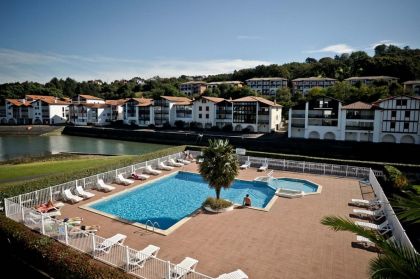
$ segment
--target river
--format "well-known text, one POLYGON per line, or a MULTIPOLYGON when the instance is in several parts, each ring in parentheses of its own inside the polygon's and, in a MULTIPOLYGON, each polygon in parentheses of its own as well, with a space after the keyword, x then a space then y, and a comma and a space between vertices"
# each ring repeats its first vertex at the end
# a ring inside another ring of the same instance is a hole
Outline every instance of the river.
POLYGON ((95 154, 130 155, 135 155, 142 154, 169 147, 167 145, 144 143, 125 141, 74 136, 60 135, 55 136, 0 136, 0 161, 15 159, 30 156, 40 156, 60 153, 61 152, 75 152, 95 154))

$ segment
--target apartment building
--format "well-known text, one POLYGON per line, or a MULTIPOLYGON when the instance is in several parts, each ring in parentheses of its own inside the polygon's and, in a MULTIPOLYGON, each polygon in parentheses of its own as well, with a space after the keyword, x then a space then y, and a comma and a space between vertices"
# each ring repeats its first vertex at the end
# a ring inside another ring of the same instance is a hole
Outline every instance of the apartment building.
POLYGON ((105 103, 108 107, 110 111, 110 120, 111 122, 121 120, 123 120, 124 117, 123 112, 123 108, 126 101, 126 99, 121 99, 117 100, 106 100, 105 103))
POLYGON ((139 98, 131 98, 126 100, 123 107, 124 123, 130 125, 147 126, 151 124, 154 124, 154 120, 153 99, 139 98))
MULTIPOLYGON (((208 129, 214 126, 216 126, 217 116, 221 117, 220 112, 225 107, 221 106, 219 108, 218 104, 226 100, 222 98, 211 97, 205 96, 201 96, 194 100, 193 101, 193 113, 192 117, 194 122, 196 122, 199 128, 204 128, 208 129)), ((232 105, 230 102, 230 110, 225 110, 225 112, 230 112, 230 118, 224 118, 229 119, 231 124, 232 118, 232 105)), ((219 123, 223 122, 223 120, 219 119, 219 123)), ((221 129, 224 125, 219 124, 221 129)))
POLYGON ((153 124, 157 126, 161 126, 167 123, 174 127, 176 121, 183 121, 186 123, 192 122, 192 100, 185 97, 162 96, 158 99, 153 101, 153 106, 154 122, 153 124))
POLYGON ((362 77, 351 77, 344 80, 354 85, 361 83, 359 84, 371 85, 377 82, 382 82, 390 84, 398 81, 398 78, 394 77, 386 76, 366 76, 362 77))
POLYGON ((268 96, 275 96, 278 89, 281 88, 287 88, 287 79, 279 77, 271 77, 267 78, 254 78, 246 80, 247 85, 253 90, 254 90, 263 95, 268 96))
POLYGON ((403 83, 405 92, 406 91, 409 91, 413 93, 414 95, 419 96, 420 96, 420 80, 415 80, 413 81, 407 81, 403 83))
POLYGON ((299 104, 289 109, 288 138, 325 139, 332 140, 341 139, 341 131, 340 133, 341 126, 339 121, 341 114, 341 107, 342 105, 340 101, 329 97, 320 97, 305 103, 299 104))
POLYGON ((338 81, 335 79, 330 78, 314 77, 310 77, 308 78, 299 78, 292 80, 293 92, 293 93, 297 93, 298 92, 304 94, 302 95, 306 95, 310 89, 317 87, 324 88, 330 87, 331 86, 338 81))
POLYGON ((179 88, 181 92, 187 95, 187 96, 200 95, 207 89, 207 83, 202 81, 191 81, 184 83, 180 84, 179 88))
POLYGON ((373 142, 420 144, 420 133, 419 129, 420 117, 420 98, 407 96, 398 96, 377 101, 371 104, 360 102, 356 102, 345 106, 341 106, 341 102, 334 100, 332 102, 326 97, 321 98, 292 107, 289 111, 289 127, 288 136, 291 138, 305 138, 373 142), (330 107, 331 112, 326 112, 325 107, 330 107))
POLYGON ((261 132, 266 133, 279 130, 281 126, 281 116, 282 106, 277 104, 262 97, 249 96, 230 101, 233 103, 233 117, 232 126, 235 132, 236 131, 248 130, 250 132, 261 132))
POLYGON ((67 122, 68 118, 68 108, 71 103, 67 100, 60 99, 50 96, 43 96, 42 98, 32 97, 29 98, 35 100, 31 102, 32 113, 31 111, 32 124, 42 124, 46 125, 63 124, 67 122))
POLYGON ((79 126, 84 126, 88 125, 101 126, 109 125, 111 121, 111 113, 110 106, 105 104, 93 103, 82 103, 78 104, 69 104, 69 123, 79 126))
POLYGON ((1 119, 1 123, 9 124, 13 125, 32 124, 32 107, 31 102, 24 99, 5 99, 5 118, 1 119))
POLYGON ((207 88, 211 89, 219 87, 221 85, 226 85, 228 86, 240 88, 243 87, 243 83, 240 81, 221 81, 219 82, 211 82, 207 83, 207 88))

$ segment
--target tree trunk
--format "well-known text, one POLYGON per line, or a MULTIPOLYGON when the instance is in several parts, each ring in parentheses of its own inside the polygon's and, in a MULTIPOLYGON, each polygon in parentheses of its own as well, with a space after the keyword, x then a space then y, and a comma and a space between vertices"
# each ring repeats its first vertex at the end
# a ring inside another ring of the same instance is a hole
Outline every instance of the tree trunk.
POLYGON ((219 199, 220 197, 221 188, 215 188, 216 194, 216 199, 219 199))

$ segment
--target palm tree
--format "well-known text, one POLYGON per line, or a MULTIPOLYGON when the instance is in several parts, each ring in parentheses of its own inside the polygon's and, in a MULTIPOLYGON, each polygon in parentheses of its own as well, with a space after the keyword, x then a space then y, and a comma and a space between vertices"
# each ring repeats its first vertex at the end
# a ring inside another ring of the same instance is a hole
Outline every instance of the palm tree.
POLYGON ((399 212, 397 212, 398 217, 402 220, 411 223, 420 223, 420 197, 414 195, 409 198, 400 197, 400 196, 395 199, 394 200, 395 203, 393 205, 394 208, 399 209, 399 212))
POLYGON ((229 188, 239 171, 239 164, 234 151, 233 146, 229 145, 229 140, 209 140, 209 146, 205 148, 201 157, 203 160, 199 167, 199 172, 208 183, 210 187, 215 189, 217 199, 220 199, 220 193, 222 188, 229 188))
POLYGON ((370 277, 374 279, 402 278, 406 279, 413 278, 418 278, 420 267, 420 256, 413 251, 404 247, 397 242, 387 241, 384 237, 357 225, 349 219, 333 216, 327 216, 322 219, 321 223, 328 226, 335 231, 349 231, 365 237, 372 241, 381 251, 377 258, 371 260, 369 269, 370 277))

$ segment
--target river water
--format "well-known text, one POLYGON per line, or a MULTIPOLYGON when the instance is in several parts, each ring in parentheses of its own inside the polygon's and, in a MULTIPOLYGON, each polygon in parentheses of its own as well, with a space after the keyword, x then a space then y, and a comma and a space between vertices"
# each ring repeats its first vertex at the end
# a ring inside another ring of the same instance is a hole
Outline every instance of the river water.
POLYGON ((55 136, 0 136, 0 161, 2 161, 30 156, 37 156, 55 154, 62 152, 75 152, 95 154, 108 154, 119 155, 123 154, 128 155, 136 155, 154 151, 168 147, 167 145, 144 143, 125 141, 74 136, 60 135, 55 136))

